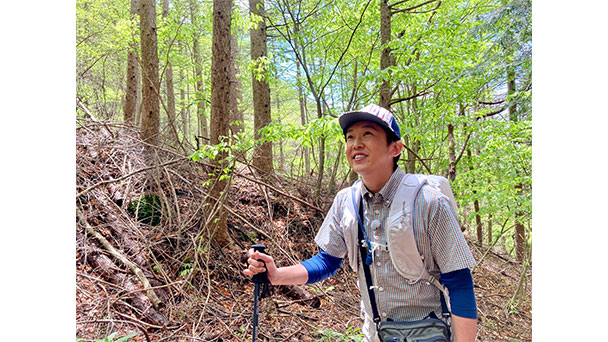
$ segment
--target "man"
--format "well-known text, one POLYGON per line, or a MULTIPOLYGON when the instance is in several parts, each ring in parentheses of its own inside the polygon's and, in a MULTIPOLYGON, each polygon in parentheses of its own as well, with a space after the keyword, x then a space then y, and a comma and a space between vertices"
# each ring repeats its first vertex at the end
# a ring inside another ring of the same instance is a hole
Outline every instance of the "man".
MULTIPOLYGON (((369 239, 378 245, 387 246, 386 238, 387 218, 392 199, 407 175, 396 165, 403 148, 399 126, 389 111, 376 105, 370 105, 358 111, 344 113, 339 120, 346 142, 345 153, 351 167, 360 177, 362 184, 364 227, 369 239)), ((475 340, 477 314, 471 274, 469 269, 475 262, 461 232, 457 218, 446 197, 430 186, 424 184, 417 195, 413 210, 413 228, 416 244, 426 267, 449 291, 452 314, 452 334, 456 342, 471 342, 475 340)), ((350 245, 346 227, 343 218, 348 202, 352 200, 350 187, 338 193, 315 239, 320 251, 318 255, 299 264, 278 268, 271 257, 253 250, 249 251, 248 268, 242 272, 250 277, 266 270, 270 281, 273 285, 314 283, 333 275, 341 265, 343 257, 357 254, 350 245)), ((374 259, 370 267, 377 307, 382 320, 411 321, 423 319, 433 313, 439 317, 442 312, 440 291, 427 281, 412 282, 399 275, 391 261, 389 251, 374 251, 374 259)), ((362 263, 349 258, 349 263, 359 265, 353 267, 358 273, 358 282, 362 297, 362 309, 365 318, 362 331, 366 341, 373 342, 379 341, 373 321, 362 263)))

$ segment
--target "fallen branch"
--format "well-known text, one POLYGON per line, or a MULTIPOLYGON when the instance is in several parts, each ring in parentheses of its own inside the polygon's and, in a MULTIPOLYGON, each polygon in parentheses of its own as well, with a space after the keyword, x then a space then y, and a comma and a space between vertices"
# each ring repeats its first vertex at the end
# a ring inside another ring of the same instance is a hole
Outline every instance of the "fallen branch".
POLYGON ((176 163, 182 161, 189 159, 186 157, 182 158, 178 158, 162 164, 143 168, 132 172, 124 176, 114 179, 107 180, 97 183, 82 191, 76 195, 77 198, 81 196, 86 194, 92 190, 102 185, 108 184, 119 181, 123 180, 141 172, 145 171, 159 167, 162 167, 176 163))
POLYGON ((79 220, 84 226, 88 233, 96 238, 108 252, 134 273, 141 282, 146 292, 147 296, 151 301, 156 310, 161 302, 154 292, 149 281, 140 268, 129 260, 117 250, 98 232, 90 225, 88 223, 78 208, 77 209, 77 216, 79 220))

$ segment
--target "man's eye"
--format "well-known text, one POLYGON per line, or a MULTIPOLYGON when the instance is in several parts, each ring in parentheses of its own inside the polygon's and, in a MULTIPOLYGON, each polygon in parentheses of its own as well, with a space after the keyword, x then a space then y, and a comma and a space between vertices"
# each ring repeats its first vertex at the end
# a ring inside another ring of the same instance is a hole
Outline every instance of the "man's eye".
POLYGON ((345 138, 348 140, 352 140, 353 138, 353 136, 351 135, 349 135, 345 138))

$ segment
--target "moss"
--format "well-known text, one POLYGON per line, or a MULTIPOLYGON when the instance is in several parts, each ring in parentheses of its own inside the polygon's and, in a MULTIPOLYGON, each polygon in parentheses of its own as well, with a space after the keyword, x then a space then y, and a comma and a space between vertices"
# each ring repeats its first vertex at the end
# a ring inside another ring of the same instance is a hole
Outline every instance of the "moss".
POLYGON ((137 198, 130 203, 127 208, 127 211, 140 222, 145 224, 154 225, 159 225, 162 212, 162 207, 160 199, 158 196, 151 194, 146 194, 137 198))

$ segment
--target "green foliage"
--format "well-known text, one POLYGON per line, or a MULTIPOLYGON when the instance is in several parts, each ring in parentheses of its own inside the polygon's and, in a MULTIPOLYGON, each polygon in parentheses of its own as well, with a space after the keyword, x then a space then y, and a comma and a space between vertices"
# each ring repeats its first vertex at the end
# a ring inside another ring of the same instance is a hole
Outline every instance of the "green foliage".
POLYGON ((131 334, 118 338, 116 338, 117 332, 112 332, 112 333, 103 339, 96 339, 95 342, 127 342, 133 337, 137 335, 135 334, 131 334))
MULTIPOLYGON (((248 29, 256 26, 261 17, 249 15, 247 6, 235 5, 232 31, 238 39, 239 54, 237 60, 243 96, 238 108, 244 112, 240 134, 224 138, 219 145, 203 145, 191 155, 192 160, 210 160, 223 167, 219 174, 213 174, 209 184, 217 178, 230 178, 237 156, 253 157, 254 147, 266 141, 272 141, 276 162, 286 174, 309 184, 313 182, 320 167, 318 151, 321 141, 325 142, 325 170, 332 170, 342 152, 342 134, 336 119, 342 112, 378 102, 378 89, 383 80, 390 81, 393 90, 391 110, 400 123, 404 141, 433 173, 447 175, 449 160, 448 124, 454 128, 454 153, 461 156, 456 167, 456 178, 452 185, 462 213, 468 212, 467 221, 474 220, 473 201, 478 200, 482 217, 492 216, 493 225, 512 227, 515 212, 522 212, 529 228, 531 220, 532 65, 531 1, 509 0, 465 0, 443 1, 435 11, 432 2, 411 12, 397 12, 392 15, 390 48, 394 66, 380 69, 380 2, 288 0, 280 4, 266 5, 268 57, 254 61, 250 58, 248 29), (273 122, 260 130, 260 139, 254 139, 251 88, 251 75, 270 84, 273 122), (507 93, 507 70, 514 75, 515 91, 507 93), (311 170, 304 170, 305 150, 310 158, 311 170), (286 157, 282 166, 277 160, 280 146, 286 157), (298 87, 302 87, 302 119, 298 87), (297 64, 302 77, 295 76, 297 64), (322 112, 317 114, 317 100, 322 112)), ((139 50, 138 16, 130 16, 130 0, 76 0, 77 94, 90 109, 104 118, 121 118, 128 49, 139 50)), ((168 15, 165 19, 159 5, 157 22, 161 78, 168 61, 172 63, 176 94, 185 94, 175 105, 190 128, 183 136, 189 139, 203 131, 197 126, 201 120, 195 111, 198 103, 204 100, 206 109, 201 115, 208 117, 211 80, 212 3, 196 1, 192 17, 188 0, 171 1, 168 15), (195 60, 192 54, 194 37, 199 42, 202 91, 196 92, 195 60)), ((344 161, 336 165, 337 183, 346 178, 349 168, 344 161)), ((429 173, 418 158, 409 172, 429 173)), ((408 2, 391 2, 398 5, 392 10, 412 6, 408 2)), ((512 233, 507 232, 506 246, 513 246, 512 233)), ((400 163, 407 165, 408 154, 405 150, 400 163)), ((164 84, 160 96, 167 96, 164 84)))
POLYGON ((356 341, 358 342, 363 340, 363 334, 359 333, 360 328, 355 328, 351 326, 343 333, 336 332, 328 329, 318 330, 317 329, 317 333, 321 335, 321 338, 315 340, 315 342, 341 342, 356 341))
POLYGON ((154 225, 158 225, 162 216, 162 207, 160 198, 156 195, 150 194, 146 194, 137 198, 130 203, 127 208, 128 212, 139 221, 145 224, 154 225))

